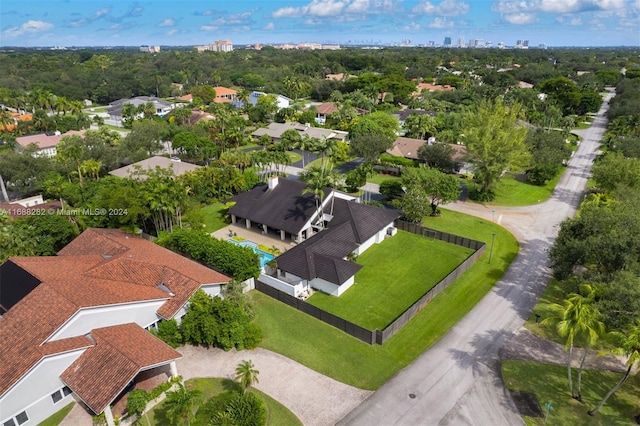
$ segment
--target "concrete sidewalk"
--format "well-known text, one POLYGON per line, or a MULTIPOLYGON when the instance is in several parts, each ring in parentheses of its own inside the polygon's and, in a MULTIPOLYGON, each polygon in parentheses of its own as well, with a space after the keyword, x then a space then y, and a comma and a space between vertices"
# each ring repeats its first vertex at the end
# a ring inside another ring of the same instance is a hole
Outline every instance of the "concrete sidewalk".
POLYGON ((259 382, 255 387, 273 397, 292 411, 302 422, 305 426, 324 426, 333 425, 368 397, 372 392, 363 390, 346 385, 321 374, 283 356, 264 349, 259 349, 248 351, 233 351, 226 352, 220 349, 189 346, 183 346, 177 350, 183 354, 183 358, 177 361, 178 371, 184 380, 201 377, 219 377, 233 379, 236 367, 242 360, 251 360, 259 373, 259 382))

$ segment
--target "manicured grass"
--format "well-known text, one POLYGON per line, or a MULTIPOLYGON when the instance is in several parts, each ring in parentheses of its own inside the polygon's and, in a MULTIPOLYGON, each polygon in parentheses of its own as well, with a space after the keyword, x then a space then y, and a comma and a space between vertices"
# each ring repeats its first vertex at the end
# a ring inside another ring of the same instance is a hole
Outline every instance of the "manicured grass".
POLYGON ((302 155, 292 151, 287 151, 287 154, 290 160, 291 164, 295 163, 302 160, 302 155))
POLYGON ((372 176, 367 179, 367 182, 374 183, 380 185, 383 181, 388 180, 401 180, 401 178, 402 177, 389 174, 385 174, 379 173, 377 174, 372 176))
POLYGON ((122 127, 120 127, 108 124, 102 124, 98 127, 105 127, 111 130, 119 131, 120 132, 128 133, 132 130, 122 127))
POLYGON ((583 374, 581 386, 584 404, 572 398, 569 392, 565 367, 536 363, 517 361, 503 361, 502 366, 502 374, 504 383, 508 389, 534 393, 543 411, 543 417, 524 417, 525 422, 529 425, 544 425, 545 403, 550 402, 553 408, 550 412, 547 421, 548 425, 632 425, 637 424, 632 417, 640 413, 640 378, 637 374, 629 378, 625 384, 611 397, 600 411, 593 416, 588 416, 587 411, 594 408, 601 398, 621 377, 621 373, 585 370, 583 374))
MULTIPOLYGON (((492 233, 496 233, 491 265, 488 261, 489 250, 465 273, 427 305, 395 335, 382 346, 364 343, 322 322, 256 291, 250 292, 257 321, 264 333, 264 340, 260 346, 282 354, 339 381, 364 389, 376 389, 414 360, 440 338, 482 299, 504 272, 518 252, 518 242, 508 231, 490 221, 442 209, 442 216, 435 218, 425 218, 424 226, 491 243, 492 233)), ((395 257, 400 261, 405 252, 398 252, 395 257)), ((390 279, 394 278, 392 274, 386 274, 390 279)))
POLYGON ((487 204, 499 206, 523 206, 535 204, 545 201, 550 197, 564 170, 560 170, 562 171, 553 179, 549 181, 543 186, 538 186, 516 180, 512 177, 505 176, 500 181, 497 187, 495 199, 487 204))
POLYGON ((382 330, 474 252, 470 249, 405 232, 400 230, 397 235, 371 247, 357 258, 357 263, 364 266, 355 276, 355 284, 340 297, 331 296, 317 291, 307 302, 371 330, 378 329, 382 330), (396 255, 402 253, 401 258, 396 255))
MULTIPOLYGON (((240 391, 239 385, 231 380, 222 378, 198 378, 188 380, 184 383, 187 389, 198 389, 202 394, 201 405, 213 397, 223 392, 231 390, 240 391)), ((254 388, 251 388, 247 391, 257 395, 264 401, 267 408, 268 416, 267 425, 275 426, 286 425, 303 425, 300 421, 290 410, 268 395, 254 388)), ((141 425, 148 426, 171 424, 170 423, 163 408, 163 403, 160 403, 141 419, 141 425)), ((191 423, 193 426, 204 425, 208 425, 210 418, 206 418, 196 412, 196 419, 191 423)))
POLYGON ((224 217, 223 211, 224 209, 224 204, 219 202, 205 207, 200 210, 203 215, 202 219, 205 226, 205 230, 208 232, 213 232, 218 230, 228 225, 224 217))
POLYGON ((40 423, 38 426, 55 426, 59 425, 62 421, 69 413, 75 404, 75 402, 72 402, 40 423))

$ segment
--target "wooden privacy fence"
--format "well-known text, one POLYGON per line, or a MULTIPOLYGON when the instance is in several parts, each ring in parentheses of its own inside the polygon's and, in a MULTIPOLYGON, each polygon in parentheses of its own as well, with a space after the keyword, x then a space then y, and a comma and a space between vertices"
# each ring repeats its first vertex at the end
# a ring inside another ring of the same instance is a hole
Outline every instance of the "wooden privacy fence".
POLYGON ((456 268, 400 315, 383 330, 369 330, 308 303, 259 281, 256 281, 256 289, 263 293, 296 309, 306 313, 363 341, 370 344, 383 344, 398 331, 409 321, 430 301, 473 265, 484 252, 486 248, 486 243, 435 230, 404 221, 396 220, 395 228, 426 237, 432 238, 475 250, 472 254, 456 268))

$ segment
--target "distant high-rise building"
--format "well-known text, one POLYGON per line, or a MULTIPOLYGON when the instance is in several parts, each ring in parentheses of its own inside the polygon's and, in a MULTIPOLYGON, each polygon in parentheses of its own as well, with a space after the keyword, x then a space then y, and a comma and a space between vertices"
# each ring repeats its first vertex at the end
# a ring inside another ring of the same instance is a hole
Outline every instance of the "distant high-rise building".
POLYGON ((428 41, 427 44, 428 47, 434 47, 435 45, 435 41, 428 41))
POLYGON ((463 37, 459 37, 458 40, 458 46, 461 47, 465 47, 465 38, 463 37))
POLYGON ((517 40, 516 47, 519 48, 524 49, 528 49, 529 45, 529 40, 517 40))
POLYGON ((478 40, 474 39, 470 39, 468 43, 468 47, 470 48, 474 48, 478 46, 478 40))
POLYGON ((160 52, 160 46, 155 46, 144 45, 140 46, 140 51, 143 52, 156 53, 160 52))
POLYGON ((229 52, 233 51, 233 45, 230 39, 223 40, 217 40, 213 43, 207 45, 199 46, 195 46, 195 49, 199 52, 207 51, 222 52, 229 52))
POLYGON ((540 44, 539 43, 538 48, 543 49, 547 49, 547 45, 545 44, 540 44))
POLYGON ((443 45, 446 47, 450 47, 452 43, 452 38, 450 37, 446 37, 445 36, 443 45))

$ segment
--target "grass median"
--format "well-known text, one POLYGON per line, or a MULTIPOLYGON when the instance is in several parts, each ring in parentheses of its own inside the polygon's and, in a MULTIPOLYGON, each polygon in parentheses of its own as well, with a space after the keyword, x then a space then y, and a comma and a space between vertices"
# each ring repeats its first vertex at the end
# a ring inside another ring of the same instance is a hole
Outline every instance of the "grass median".
MULTIPOLYGON (((424 219, 424 226, 482 241, 490 245, 495 232, 491 264, 488 263, 489 247, 483 256, 451 286, 446 289, 427 305, 395 335, 382 346, 366 344, 322 322, 256 291, 251 292, 257 322, 263 328, 264 338, 261 346, 284 355, 336 380, 364 389, 376 389, 403 368, 409 364, 439 339, 483 298, 502 275, 518 252, 518 242, 506 229, 489 221, 443 209, 442 217, 424 219)), ((400 262, 404 252, 394 254, 400 262)))

